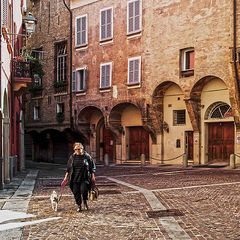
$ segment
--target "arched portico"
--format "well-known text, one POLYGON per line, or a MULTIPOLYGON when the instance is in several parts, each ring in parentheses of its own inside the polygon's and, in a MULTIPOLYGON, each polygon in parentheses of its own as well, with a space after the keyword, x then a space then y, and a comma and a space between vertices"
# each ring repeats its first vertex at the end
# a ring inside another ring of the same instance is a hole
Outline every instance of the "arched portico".
POLYGON ((149 151, 149 147, 151 140, 149 137, 149 132, 145 129, 143 119, 144 106, 139 107, 139 103, 127 102, 123 102, 114 106, 111 110, 109 116, 109 126, 112 131, 116 137, 116 156, 117 162, 128 161, 134 162, 135 161, 140 161, 142 153, 148 161, 150 155, 149 151))

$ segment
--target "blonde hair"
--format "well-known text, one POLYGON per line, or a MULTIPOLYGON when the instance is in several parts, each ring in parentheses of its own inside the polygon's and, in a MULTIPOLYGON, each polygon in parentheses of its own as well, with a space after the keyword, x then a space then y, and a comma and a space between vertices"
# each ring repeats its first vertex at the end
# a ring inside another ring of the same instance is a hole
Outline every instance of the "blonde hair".
POLYGON ((82 144, 83 143, 77 142, 76 141, 73 145, 73 149, 74 148, 77 146, 81 147, 79 148, 84 148, 82 144))

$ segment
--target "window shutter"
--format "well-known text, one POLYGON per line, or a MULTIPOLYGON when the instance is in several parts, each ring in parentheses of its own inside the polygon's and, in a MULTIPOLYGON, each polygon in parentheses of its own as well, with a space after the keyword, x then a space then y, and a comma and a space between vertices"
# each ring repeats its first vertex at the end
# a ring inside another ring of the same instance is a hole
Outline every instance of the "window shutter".
POLYGON ((102 11, 101 14, 101 39, 105 39, 106 37, 106 33, 105 29, 106 23, 106 11, 102 11))
POLYGON ((134 83, 138 83, 139 81, 139 75, 140 77, 139 72, 139 59, 138 59, 134 61, 135 65, 134 63, 134 83))
POLYGON ((134 5, 135 14, 134 23, 134 31, 139 31, 140 29, 140 2, 138 1, 136 1, 134 5))
POLYGON ((86 17, 86 16, 82 18, 82 26, 81 24, 82 28, 81 35, 82 42, 81 40, 81 45, 83 45, 87 43, 86 40, 86 35, 87 29, 85 28, 87 28, 86 24, 87 26, 86 19, 87 21, 86 17))
POLYGON ((190 67, 189 65, 190 69, 194 69, 194 51, 190 52, 190 67))
POLYGON ((102 70, 101 83, 101 88, 104 88, 105 86, 105 80, 106 82, 105 77, 106 71, 105 66, 102 66, 102 70))
POLYGON ((110 65, 106 65, 106 74, 105 83, 105 87, 109 87, 110 85, 110 65))
POLYGON ((129 60, 129 71, 128 69, 129 73, 127 74, 129 74, 128 83, 131 84, 140 83, 140 65, 141 63, 139 58, 135 59, 129 60))
POLYGON ((78 18, 76 21, 76 44, 77 46, 80 45, 81 40, 80 42, 81 35, 80 30, 81 21, 81 18, 78 18))
POLYGON ((4 27, 7 27, 8 17, 8 0, 3 0, 2 7, 2 24, 6 26, 4 27))
POLYGON ((72 78, 72 92, 76 92, 76 71, 73 71, 72 78))
POLYGON ((134 8, 134 4, 133 2, 129 2, 128 8, 129 6, 128 19, 128 32, 133 32, 134 30, 133 23, 134 25, 133 21, 134 21, 133 17, 134 19, 134 11, 133 13, 134 8))
POLYGON ((88 17, 84 16, 79 18, 76 20, 76 46, 86 45, 87 43, 87 18, 88 17))
POLYGON ((83 71, 83 90, 86 90, 86 79, 87 71, 85 68, 83 71))
POLYGON ((112 9, 108 9, 106 13, 107 15, 107 27, 106 25, 107 31, 107 36, 105 37, 110 38, 112 37, 112 9))

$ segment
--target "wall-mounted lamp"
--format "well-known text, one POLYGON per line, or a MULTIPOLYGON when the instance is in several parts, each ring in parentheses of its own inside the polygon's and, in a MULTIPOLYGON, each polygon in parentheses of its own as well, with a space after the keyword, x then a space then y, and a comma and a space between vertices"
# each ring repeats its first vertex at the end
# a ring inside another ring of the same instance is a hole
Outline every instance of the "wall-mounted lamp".
POLYGON ((37 21, 35 17, 32 15, 33 14, 29 12, 24 18, 23 16, 23 22, 25 25, 26 32, 29 36, 30 35, 35 32, 35 29, 37 21))
POLYGON ((169 131, 169 127, 168 123, 164 121, 162 125, 162 129, 168 133, 169 131))

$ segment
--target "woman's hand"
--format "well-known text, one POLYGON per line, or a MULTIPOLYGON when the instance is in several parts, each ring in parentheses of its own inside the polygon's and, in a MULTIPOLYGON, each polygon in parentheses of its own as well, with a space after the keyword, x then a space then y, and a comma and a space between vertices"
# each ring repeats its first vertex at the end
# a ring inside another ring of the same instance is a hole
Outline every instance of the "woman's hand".
POLYGON ((95 182, 96 178, 95 179, 95 174, 93 172, 92 177, 92 182, 95 182))

